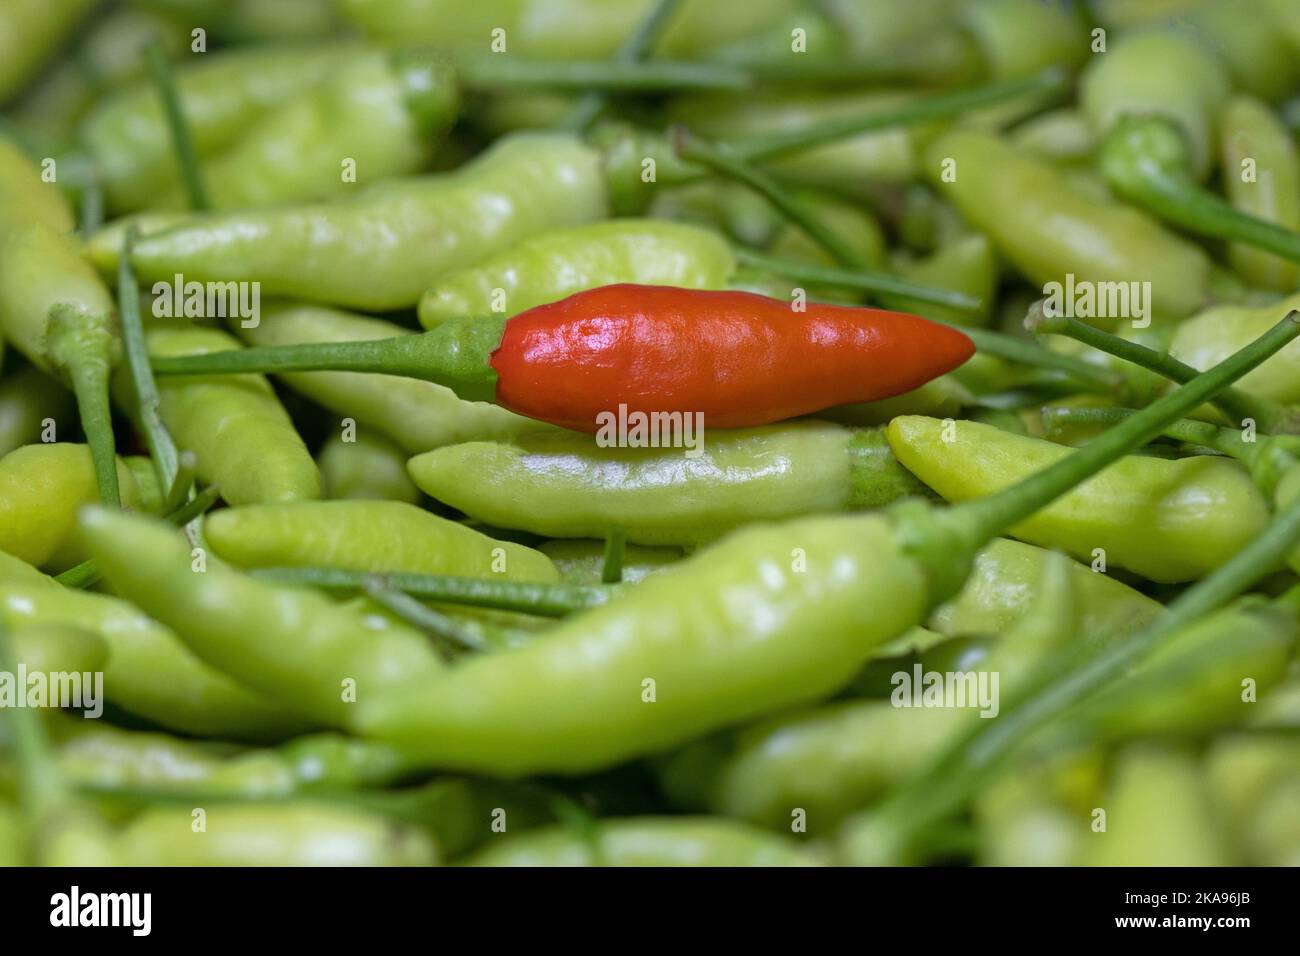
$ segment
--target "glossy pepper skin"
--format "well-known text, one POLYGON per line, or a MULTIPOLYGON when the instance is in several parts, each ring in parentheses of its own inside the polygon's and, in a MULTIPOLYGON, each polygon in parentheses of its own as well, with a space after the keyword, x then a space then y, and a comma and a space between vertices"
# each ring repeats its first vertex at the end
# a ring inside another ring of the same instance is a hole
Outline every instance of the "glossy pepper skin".
POLYGON ((113 841, 113 852, 120 866, 427 866, 437 863, 437 850, 429 838, 414 827, 399 824, 376 815, 340 806, 306 802, 255 804, 218 804, 206 809, 205 830, 195 832, 190 807, 155 807, 135 818, 113 841))
POLYGON ((48 376, 33 367, 26 366, 0 378, 0 457, 20 447, 40 441, 49 424, 54 424, 56 438, 59 428, 72 428, 75 421, 75 407, 70 393, 48 376))
POLYGON ((131 713, 180 732, 228 739, 277 740, 306 729, 305 722, 200 661, 170 630, 125 601, 102 594, 68 589, 18 559, 0 553, 0 613, 11 628, 49 624, 72 626, 101 636, 110 648, 104 683, 107 699, 131 713))
POLYGON ((799 421, 755 428, 707 433, 699 457, 687 457, 680 448, 602 448, 589 436, 561 431, 522 437, 512 444, 482 442, 450 446, 412 458, 408 467, 418 486, 431 496, 490 525, 520 529, 552 537, 599 537, 617 527, 632 542, 649 545, 690 545, 708 541, 746 523, 856 508, 878 507, 905 495, 923 493, 923 487, 894 460, 879 430, 857 430, 823 422, 799 421))
POLYGON ((618 866, 622 867, 691 866, 716 867, 818 866, 819 858, 790 838, 777 835, 739 822, 717 818, 646 817, 610 820, 599 823, 593 839, 587 840, 570 828, 551 826, 508 838, 468 858, 464 865, 482 867, 618 866))
MULTIPOLYGON (((243 375, 162 380, 159 384, 161 416, 180 450, 196 454, 196 473, 203 483, 216 484, 224 501, 232 505, 320 498, 320 476, 312 457, 280 402, 263 376, 243 375)), ((182 322, 152 321, 146 331, 146 345, 152 357, 206 353, 241 348, 239 341, 223 331, 182 322)), ((125 380, 119 382, 119 394, 125 394, 125 380)))
MULTIPOLYGON (((1157 582, 1196 580, 1225 562, 1269 525, 1269 506, 1241 466, 1229 460, 1205 456, 1174 460, 1128 455, 1013 529, 1015 536, 1042 546, 1059 547, 1087 562, 1094 560, 1094 549, 1103 549, 1107 564, 1125 568, 1157 582)), ((969 421, 955 422, 950 442, 944 440, 945 422, 919 417, 900 417, 891 423, 887 432, 891 448, 906 468, 950 502, 963 501, 987 495, 1069 455, 1069 448, 969 421)))
POLYGON ((545 232, 502 251, 472 267, 442 276, 420 298, 419 322, 427 329, 449 319, 497 313, 513 315, 594 287, 620 283, 714 289, 723 288, 736 268, 734 255, 724 239, 712 231, 689 225, 642 219, 618 219, 545 232))
POLYGON ((94 7, 94 0, 9 0, 0 11, 0 106, 5 105, 33 79, 44 63, 74 29, 82 17, 94 7))
MULTIPOLYGON (((199 156, 212 156, 237 141, 250 124, 291 97, 320 83, 348 53, 346 46, 282 46, 204 54, 191 67, 177 70, 176 80, 183 111, 199 156)), ((145 208, 180 187, 180 171, 176 164, 170 133, 159 97, 149 81, 145 79, 106 97, 82 120, 81 139, 94 160, 104 188, 108 211, 119 214, 145 208)))
POLYGON ((549 559, 535 550, 516 543, 496 540, 465 526, 404 503, 389 501, 331 501, 223 509, 208 516, 204 524, 205 537, 215 553, 225 560, 242 567, 315 565, 373 572, 389 570, 414 573, 496 577, 513 580, 556 581, 559 576, 549 559))
POLYGON ((479 770, 509 777, 539 771, 580 772, 654 752, 760 714, 818 699, 850 681, 875 644, 885 642, 922 618, 929 593, 929 578, 918 561, 899 552, 890 520, 878 515, 809 519, 741 530, 674 568, 644 580, 616 601, 559 624, 542 640, 445 669, 422 635, 387 622, 383 634, 319 594, 271 587, 211 562, 205 575, 191 574, 187 546, 171 532, 143 520, 98 509, 83 512, 83 532, 112 585, 161 620, 183 627, 187 641, 201 657, 327 723, 396 746, 428 766, 479 770), (360 707, 339 701, 339 680, 355 679, 360 707), (807 572, 795 570, 792 548, 802 548, 807 572), (655 703, 643 702, 647 679, 655 681, 655 703), (310 633, 313 652, 300 654, 299 643, 310 633), (197 599, 208 613, 192 614, 197 599))
POLYGON ((579 431, 597 432, 601 413, 614 413, 624 403, 628 411, 702 413, 705 428, 731 428, 764 424, 846 403, 872 401, 905 392, 962 364, 975 350, 962 333, 903 313, 815 304, 796 314, 789 304, 744 292, 712 292, 614 284, 527 311, 510 319, 490 362, 498 377, 496 401, 513 411, 579 431))
POLYGON ((142 282, 169 281, 179 272, 189 281, 260 281, 262 296, 283 296, 372 310, 397 309, 416 305, 426 285, 443 273, 473 265, 495 251, 550 228, 603 218, 607 199, 596 152, 573 137, 557 134, 521 134, 502 140, 458 171, 379 183, 340 203, 207 214, 139 240, 131 259, 142 282))
MULTIPOLYGON (((347 198, 360 184, 417 172, 426 165, 436 143, 454 119, 459 107, 459 87, 451 64, 375 50, 348 56, 317 85, 310 88, 259 118, 232 146, 203 164, 203 175, 212 209, 234 209, 347 198), (345 158, 355 164, 355 180, 345 179, 341 162, 345 158)), ((187 199, 179 189, 166 205, 185 209, 187 199)))
POLYGON ((358 432, 350 442, 337 435, 331 437, 316 455, 316 462, 321 474, 323 498, 334 500, 371 499, 396 501, 413 504, 419 501, 420 491, 411 480, 406 469, 407 456, 396 444, 376 433, 358 432))
MULTIPOLYGON (((1300 228, 1300 156, 1289 132, 1266 105, 1248 97, 1234 97, 1223 110, 1220 136, 1222 177, 1226 193, 1235 208, 1294 230, 1300 228)), ((1284 293, 1294 292, 1300 280, 1300 265, 1244 243, 1231 243, 1228 249, 1228 258, 1234 270, 1250 283, 1284 293)))
POLYGON ((951 200, 974 226, 987 235, 1012 265, 1033 283, 1064 282, 1067 272, 1089 282, 1149 280, 1154 314, 1181 318, 1205 304, 1208 294, 1209 259, 1200 248, 1176 236, 1142 213, 1122 205, 1100 204, 1074 190, 1062 172, 986 133, 957 129, 931 143, 925 151, 925 170, 942 196, 951 200), (956 160, 955 181, 942 182, 944 159, 956 160))
MULTIPOLYGON (((1278 302, 1256 307, 1227 305, 1210 308, 1180 324, 1175 331, 1169 347, 1170 354, 1195 368, 1206 369, 1217 363, 1287 310, 1300 307, 1300 292, 1278 302)), ((1300 403, 1300 350, 1293 342, 1240 380, 1237 387, 1243 391, 1285 404, 1300 403)))
MULTIPOLYGON (((444 386, 416 379, 354 372, 316 371, 280 373, 277 377, 294 390, 345 418, 354 419, 361 428, 373 428, 412 454, 455 443, 479 440, 505 440, 550 426, 522 417, 490 403, 464 401, 444 386)), ((347 342, 389 338, 409 334, 406 328, 389 321, 318 306, 269 302, 263 309, 263 321, 253 328, 238 327, 235 331, 251 346, 289 345, 316 342, 347 342)))
MULTIPOLYGON (((85 445, 73 443, 28 444, 0 458, 0 549, 28 563, 59 572, 81 561, 84 557, 76 531, 76 508, 99 500, 91 454, 85 445)), ((142 487, 131 468, 119 458, 117 468, 123 506, 135 509, 156 510, 161 503, 155 480, 142 487)))

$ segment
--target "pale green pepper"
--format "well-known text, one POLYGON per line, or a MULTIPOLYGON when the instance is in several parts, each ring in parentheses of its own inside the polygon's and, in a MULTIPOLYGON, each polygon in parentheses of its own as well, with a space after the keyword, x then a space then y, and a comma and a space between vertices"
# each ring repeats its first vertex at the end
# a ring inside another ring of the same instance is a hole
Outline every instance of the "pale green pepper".
POLYGON ((321 475, 323 496, 328 499, 367 499, 390 500, 414 504, 419 500, 420 493, 407 474, 406 465, 407 457, 399 446, 378 434, 359 432, 350 441, 338 435, 331 437, 317 454, 316 459, 321 475))
MULTIPOLYGON (((1279 302, 1252 308, 1238 305, 1227 305, 1210 308, 1178 325, 1169 347, 1170 355, 1195 368, 1206 369, 1217 363, 1289 310, 1300 308, 1300 293, 1279 302)), ((1284 404, 1300 403, 1300 349, 1293 343, 1241 379, 1237 386, 1240 390, 1284 404)))
MULTIPOLYGON (((1181 581, 1198 579, 1225 562, 1263 531, 1271 519, 1268 504, 1243 467, 1227 459, 1205 456, 1174 460, 1128 455, 1011 530, 1015 536, 1035 544, 1062 548, 1086 561, 1101 559, 1156 581, 1181 581)), ((895 419, 886 431, 891 447, 904 466, 948 501, 957 502, 989 495, 1071 454, 1066 447, 967 421, 950 422, 910 416, 895 419)))
POLYGON ((592 436, 559 431, 523 436, 511 444, 479 442, 445 447, 413 458, 408 467, 417 485, 429 495, 491 525, 525 530, 550 537, 600 537, 617 527, 634 543, 650 545, 689 545, 711 540, 743 524, 827 511, 876 507, 922 489, 891 457, 879 430, 855 430, 828 423, 804 421, 747 429, 707 432, 698 456, 683 448, 601 447, 592 436))

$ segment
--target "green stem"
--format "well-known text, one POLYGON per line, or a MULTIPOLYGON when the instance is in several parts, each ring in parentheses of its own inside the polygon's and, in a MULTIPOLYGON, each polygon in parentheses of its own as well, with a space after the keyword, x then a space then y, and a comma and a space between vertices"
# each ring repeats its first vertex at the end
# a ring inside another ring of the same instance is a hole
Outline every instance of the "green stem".
POLYGON ((601 582, 606 585, 617 584, 622 581, 626 542, 625 532, 619 528, 613 528, 606 534, 601 577, 601 582))
POLYGON ((1068 75, 1062 70, 1052 69, 1033 77, 934 95, 862 116, 837 119, 792 132, 780 132, 728 142, 734 155, 749 162, 764 162, 870 131, 907 126, 960 115, 976 109, 1036 93, 1054 93, 1068 89, 1068 75))
POLYGON ((139 234, 138 228, 133 225, 126 230, 118 268, 118 301, 126 365, 130 374, 130 396, 135 405, 135 418, 140 424, 163 494, 168 495, 174 485, 178 469, 178 454, 174 442, 161 418, 160 411, 161 400, 152 373, 141 320, 139 288, 131 262, 132 249, 139 234))
MULTIPOLYGON (((636 30, 621 44, 614 57, 616 62, 625 63, 639 62, 647 57, 664 28, 680 5, 681 0, 656 0, 649 13, 639 24, 636 30)), ((569 113, 558 125, 558 129, 578 133, 584 132, 598 116, 608 101, 604 92, 590 90, 585 92, 569 113)))
POLYGON ((535 89, 586 90, 597 89, 642 92, 658 92, 682 90, 736 90, 748 87, 752 79, 748 72, 730 65, 699 62, 656 60, 640 62, 632 61, 528 61, 498 54, 457 61, 457 67, 466 88, 487 89, 535 89))
POLYGON ((338 590, 363 590, 371 586, 400 591, 436 602, 516 611, 544 617, 561 617, 606 604, 615 592, 607 587, 492 580, 481 578, 394 573, 378 574, 330 568, 285 567, 256 569, 250 572, 253 576, 280 584, 338 590))
POLYGON ((151 77, 161 99, 183 180, 192 210, 207 210, 210 205, 193 139, 180 100, 179 93, 166 56, 161 46, 155 42, 149 46, 146 52, 151 77))
POLYGON ((489 646, 445 615, 423 604, 400 590, 393 590, 378 582, 371 582, 365 589, 367 596, 408 623, 436 639, 445 657, 450 657, 451 652, 465 650, 479 652, 491 650, 489 646))
POLYGON ((871 815, 868 833, 904 846, 932 824, 958 811, 1028 737, 1087 697, 1131 672, 1141 661, 1176 638, 1181 629, 1206 616, 1245 591, 1282 561, 1300 540, 1300 505, 1299 501, 1283 511, 1264 533, 1206 578, 1183 593, 1168 606, 1167 613, 1145 631, 1123 640, 1083 643, 1041 668, 1019 700, 1004 708, 997 720, 984 722, 963 735, 925 769, 894 790, 871 815))
POLYGON ((1242 212, 1223 199, 1199 186, 1189 173, 1190 162, 1181 131, 1165 120, 1128 118, 1119 124, 1103 146, 1100 166, 1109 183, 1122 197, 1147 208, 1161 218, 1198 234, 1249 244, 1295 262, 1300 262, 1300 234, 1270 221, 1242 212))
POLYGON ((689 132, 685 127, 677 126, 670 133, 676 154, 683 160, 695 163, 750 187, 764 197, 785 218, 802 229, 819 245, 844 266, 859 269, 867 266, 863 257, 835 232, 827 227, 814 212, 767 173, 754 167, 723 145, 713 145, 689 132))
MULTIPOLYGON (((1181 419, 1163 426, 1160 434, 1167 438, 1192 445, 1204 446, 1226 455, 1239 456, 1241 444, 1237 432, 1206 422, 1181 419)), ((1119 407, 1095 407, 1082 406, 1043 408, 1041 415, 1047 435, 1055 434, 1064 425, 1100 425, 1108 427, 1122 423, 1135 414, 1137 410, 1119 407)))
POLYGON ((450 320, 427 332, 380 340, 286 345, 223 351, 189 356, 154 358, 150 361, 155 375, 230 374, 325 370, 367 372, 416 378, 447 386, 463 399, 474 401, 494 401, 497 378, 490 364, 490 355, 499 345, 504 331, 505 317, 450 320))
POLYGON ((88 354, 83 359, 70 361, 67 365, 78 407, 81 422, 90 449, 96 477, 96 481, 102 503, 113 508, 121 508, 116 452, 109 395, 109 362, 105 356, 88 354))
MULTIPOLYGON (((1168 354, 1101 330, 1072 317, 1045 315, 1040 305, 1032 309, 1024 324, 1033 332, 1061 335, 1156 373, 1174 382, 1185 384, 1199 375, 1199 371, 1168 354)), ((1232 421, 1240 423, 1247 419, 1255 421, 1260 431, 1269 432, 1284 428, 1290 417, 1282 407, 1266 399, 1250 395, 1236 388, 1227 388, 1212 402, 1227 414, 1232 421)))
MULTIPOLYGON (((182 527, 203 514, 218 500, 219 492, 215 486, 210 486, 166 516, 168 523, 182 527)), ((60 573, 54 579, 68 588, 83 589, 91 586, 102 579, 102 574, 94 560, 87 560, 60 573)))
POLYGON ((742 264, 784 277, 813 284, 833 285, 873 293, 884 293, 910 297, 922 301, 975 313, 981 308, 982 302, 963 293, 914 283, 883 273, 865 269, 836 269, 779 259, 746 248, 737 248, 736 259, 742 264))
MULTIPOLYGON (((1262 336, 1211 369, 1199 375, 1075 451, 1072 455, 991 496, 956 505, 934 515, 940 537, 920 544, 930 549, 936 566, 941 567, 955 555, 959 561, 972 554, 991 539, 1024 520, 1124 455, 1138 449, 1160 434, 1168 424, 1184 416, 1269 358, 1300 334, 1300 311, 1292 311, 1262 336)), ((930 529, 918 529, 921 536, 929 536, 930 529)))

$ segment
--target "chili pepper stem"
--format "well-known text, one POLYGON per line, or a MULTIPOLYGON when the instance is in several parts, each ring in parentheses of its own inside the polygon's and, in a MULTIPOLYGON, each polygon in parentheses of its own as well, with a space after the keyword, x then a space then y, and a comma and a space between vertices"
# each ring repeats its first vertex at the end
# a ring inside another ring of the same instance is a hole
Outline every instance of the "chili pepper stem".
POLYGON ((151 359, 152 369, 156 375, 268 373, 321 370, 350 371, 395 375, 426 380, 448 387, 464 400, 493 401, 497 378, 489 363, 491 355, 500 343, 505 323, 504 317, 452 320, 424 333, 379 340, 305 344, 249 348, 196 355, 151 359))
POLYGON ((93 349, 84 349, 84 359, 69 362, 68 368, 77 402, 82 425, 91 454, 101 501, 111 507, 121 507, 116 454, 109 395, 109 362, 103 354, 95 354, 93 349))
POLYGON ((195 210, 207 210, 210 204, 198 158, 174 78, 162 47, 156 42, 147 47, 146 55, 151 77, 162 101, 174 148, 191 207, 195 210))
POLYGON ((565 90, 584 90, 597 89, 648 92, 683 90, 735 90, 747 88, 753 80, 747 71, 727 64, 683 61, 531 61, 496 55, 456 60, 458 71, 466 88, 498 90, 547 88, 565 90))
POLYGON ((954 505, 939 512, 914 499, 891 509, 898 519, 904 547, 920 556, 935 572, 934 601, 939 602, 959 590, 975 552, 994 537, 1016 525, 1124 455, 1138 449, 1160 434, 1164 427, 1177 420, 1262 363, 1300 334, 1300 311, 1291 312, 1257 340, 1083 446, 1063 460, 994 495, 954 505))
MULTIPOLYGON (((657 0, 636 29, 620 46, 615 55, 615 62, 627 63, 645 60, 664 28, 680 6, 681 0, 657 0)), ((589 90, 583 94, 579 101, 555 128, 576 133, 584 132, 601 112, 608 99, 602 91, 589 90)))
MULTIPOLYGON (((1106 332, 1071 317, 1046 315, 1041 301, 1032 306, 1024 325, 1030 332, 1062 335, 1156 373, 1174 382, 1185 383, 1196 377, 1199 371, 1168 354, 1106 332)), ((1235 422, 1240 423, 1247 419, 1255 421, 1259 430, 1264 432, 1289 431, 1297 426, 1293 416, 1280 406, 1270 400, 1247 394, 1236 388, 1227 388, 1213 402, 1235 422)))
POLYGON ((1181 132, 1164 119, 1130 119, 1122 121, 1103 146, 1101 167, 1108 180, 1125 198, 1143 205, 1160 217, 1199 234, 1249 244, 1295 262, 1300 262, 1300 234, 1271 222, 1243 212, 1197 185, 1180 162, 1167 161, 1170 153, 1161 141, 1172 136, 1181 137, 1181 132), (1159 144, 1156 149, 1147 150, 1151 143, 1159 144))
POLYGON ((1135 665, 1175 637, 1181 628, 1212 612, 1245 591, 1282 560, 1300 539, 1300 506, 1300 501, 1282 512, 1266 531, 1221 567, 1173 601, 1159 621, 1145 631, 1121 641, 1102 641, 1078 645, 1078 652, 1056 660, 1040 671, 1017 702, 1004 709, 999 719, 982 725, 965 734, 925 769, 898 788, 855 827, 850 827, 848 842, 850 855, 874 853, 872 847, 889 847, 886 852, 903 850, 927 827, 954 812, 993 776, 1002 763, 1028 736, 1094 692, 1130 672, 1135 665))

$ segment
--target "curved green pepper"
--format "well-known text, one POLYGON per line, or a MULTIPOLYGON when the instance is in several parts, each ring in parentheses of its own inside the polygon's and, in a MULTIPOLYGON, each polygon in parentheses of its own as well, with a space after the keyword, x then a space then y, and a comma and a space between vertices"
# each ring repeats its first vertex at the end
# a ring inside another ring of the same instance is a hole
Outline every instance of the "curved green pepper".
POLYGON ((0 105, 5 105, 35 76, 47 59, 72 32, 83 16, 95 6, 94 0, 9 0, 0 11, 0 105))
POLYGON ((590 288, 619 283, 648 284, 707 289, 722 289, 736 269, 735 257, 726 241, 709 229, 655 220, 618 219, 540 233, 469 268, 443 275, 425 292, 419 303, 419 320, 426 329, 452 318, 499 313, 512 315, 590 288))
POLYGON ((407 456, 396 444, 377 434, 362 431, 349 441, 337 435, 331 437, 317 454, 316 459, 321 476, 323 496, 328 499, 368 499, 391 500, 414 504, 419 500, 420 493, 411 480, 406 469, 407 456))
POLYGON ((11 647, 16 662, 26 667, 28 672, 55 673, 90 673, 103 671, 109 656, 108 644, 97 634, 64 624, 38 623, 23 628, 10 635, 11 647))
MULTIPOLYGON (((255 120, 288 99, 321 83, 337 66, 349 47, 275 47, 239 50, 203 57, 196 66, 176 71, 176 81, 184 115, 199 157, 211 156, 235 142, 255 120)), ((169 127, 157 92, 150 82, 144 80, 105 98, 83 120, 80 137, 94 160, 110 212, 127 212, 146 207, 181 185, 169 127)))
MULTIPOLYGON (((85 556, 76 535, 76 508, 99 500, 94 467, 88 446, 71 443, 49 443, 23 446, 0 458, 0 549, 31 564, 60 571, 80 562, 85 556)), ((117 465, 118 480, 124 507, 155 511, 160 502, 157 485, 141 487, 132 469, 119 458, 117 465)))
POLYGON ((690 866, 726 867, 818 866, 818 858, 792 841, 738 822, 717 818, 648 817, 601 820, 589 837, 561 825, 538 829, 520 836, 496 837, 500 844, 482 850, 465 860, 463 865, 496 867, 615 866, 627 867, 690 866))
POLYGON ((11 628, 40 624, 62 624, 100 635, 110 648, 104 681, 105 696, 124 710, 178 731, 222 738, 261 740, 280 739, 304 728, 304 722, 200 661, 166 628, 127 602, 92 592, 70 590, 14 558, 0 552, 0 613, 11 628))
MULTIPOLYGON (((1197 457, 1175 460, 1128 455, 1014 528, 1014 535, 1035 544, 1059 547, 1089 562, 1102 550, 1106 562, 1135 572, 1155 581, 1182 581, 1200 578, 1230 558, 1266 528, 1271 517, 1266 501, 1241 465, 1223 458, 1197 457)), ((891 448, 904 466, 948 501, 964 501, 991 494, 1067 456, 1071 450, 1053 443, 1005 432, 993 427, 963 420, 946 425, 941 420, 910 416, 894 419, 887 432, 891 448)))
MULTIPOLYGON (((422 380, 354 372, 315 371, 282 373, 277 376, 298 393, 364 427, 374 429, 412 454, 451 444, 477 440, 508 440, 522 434, 551 427, 516 414, 492 403, 463 401, 446 387, 422 380)), ((269 346, 319 342, 342 342, 392 338, 410 332, 402 326, 376 318, 310 305, 270 304, 263 309, 263 319, 256 327, 246 328, 241 324, 237 331, 251 346, 269 346)))
POLYGON ((682 449, 602 447, 590 436, 559 431, 523 436, 511 444, 480 442, 444 447, 413 458, 407 466, 417 485, 426 493, 490 525, 526 530, 550 537, 599 537, 620 528, 631 542, 650 545, 688 545, 708 541, 746 523, 849 508, 872 508, 922 489, 892 458, 879 430, 855 430, 828 423, 803 421, 756 428, 709 432, 698 457, 682 449))
POLYGON ((4 456, 19 447, 40 441, 47 424, 54 423, 56 436, 58 427, 71 427, 75 410, 71 395, 51 378, 35 368, 28 365, 0 378, 0 456, 4 456))
MULTIPOLYGON (((161 417, 181 451, 192 451, 196 457, 196 473, 206 483, 215 484, 224 500, 233 505, 312 499, 320 497, 320 475, 308 451, 284 408, 262 375, 165 379, 158 385, 161 417)), ((241 348, 239 341, 221 330, 180 323, 152 323, 146 333, 147 348, 153 357, 199 354, 241 348)))
POLYGON ((1080 80, 1080 102, 1099 139, 1106 137, 1125 116, 1158 116, 1172 121, 1184 132, 1190 149, 1193 174, 1202 181, 1211 170, 1219 114, 1229 94, 1230 83, 1217 59, 1190 38, 1173 32, 1151 31, 1125 37, 1102 55, 1097 55, 1080 80))
POLYGON ((1139 280, 1151 283, 1152 307, 1157 314, 1181 317, 1204 305, 1208 295, 1209 259, 1198 247, 1169 232, 1148 216, 1125 206, 1100 204, 1076 191, 1060 171, 988 134, 957 129, 931 143, 925 152, 926 172, 934 183, 1022 274, 1035 283, 1065 283, 1067 273, 1092 283, 1139 280), (945 159, 955 161, 954 180, 945 183, 945 159))
MULTIPOLYGON (((1209 309, 1179 324, 1169 346, 1169 353, 1194 368, 1205 369, 1216 364, 1288 310, 1300 308, 1300 292, 1281 301, 1253 308, 1235 305, 1225 305, 1209 309)), ((1240 380, 1237 386, 1240 390, 1284 404, 1300 404, 1300 349, 1291 344, 1240 380)))
POLYGON ((371 572, 396 571, 415 573, 494 577, 511 580, 558 581, 558 574, 547 557, 526 546, 493 538, 409 504, 392 501, 325 501, 222 509, 209 515, 203 524, 206 541, 221 558, 242 567, 319 565, 371 572))
POLYGON ((355 198, 330 205, 297 206, 205 215, 140 239, 131 258, 141 281, 170 281, 178 273, 188 281, 259 281, 263 296, 286 296, 375 310, 415 306, 428 283, 442 274, 475 264, 491 253, 550 228, 595 220, 605 216, 607 197, 598 154, 572 136, 523 133, 498 141, 483 155, 455 172, 386 182, 366 188, 355 198))
POLYGON ((425 866, 437 864, 437 851, 431 840, 417 828, 398 824, 379 816, 346 808, 305 801, 296 803, 248 804, 216 804, 203 810, 203 829, 199 829, 190 807, 156 808, 145 811, 113 839, 113 852, 120 866, 425 866))
MULTIPOLYGON (((1146 745, 1135 745, 1121 754, 1110 785, 1101 804, 1106 813, 1105 830, 1091 833, 1083 863, 1096 866, 1230 866, 1232 859, 1222 842, 1221 831, 1216 826, 1203 781, 1193 758, 1177 751, 1146 745)), ((1080 819, 1079 826, 1088 826, 1088 820, 1080 819)))
MULTIPOLYGON (((1238 97, 1229 101, 1222 114, 1221 144, 1222 176, 1225 190, 1234 208, 1294 230, 1300 229, 1300 157, 1290 134, 1267 106, 1250 98, 1238 97)), ((1250 283, 1281 292, 1293 292, 1300 281, 1300 265, 1244 243, 1231 243, 1228 248, 1228 259, 1235 271, 1250 283)))
MULTIPOLYGON (((376 51, 347 57, 320 82, 260 117, 230 147, 201 165, 211 208, 230 209, 331 200, 345 197, 363 183, 416 172, 425 166, 437 139, 449 128, 459 108, 459 87, 453 68, 447 63, 376 51), (354 176, 344 177, 344 162, 350 163, 354 176)), ((185 209, 186 197, 178 188, 164 204, 185 209)))

